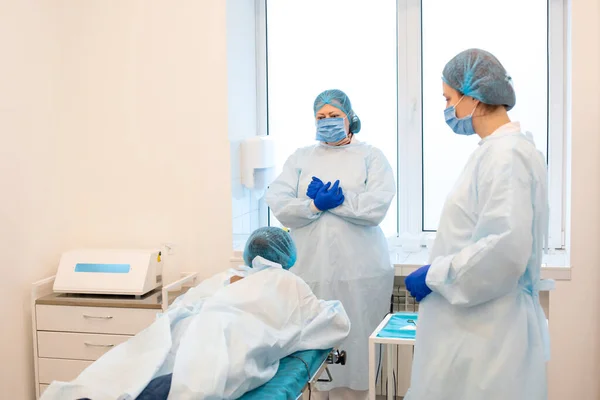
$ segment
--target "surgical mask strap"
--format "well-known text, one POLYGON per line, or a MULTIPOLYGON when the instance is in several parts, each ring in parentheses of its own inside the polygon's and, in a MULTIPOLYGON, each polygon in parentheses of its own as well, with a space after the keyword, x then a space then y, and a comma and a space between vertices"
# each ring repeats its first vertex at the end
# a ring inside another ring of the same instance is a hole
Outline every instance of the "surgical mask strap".
POLYGON ((465 95, 463 95, 459 100, 453 107, 456 109, 456 108, 462 101, 465 97, 465 95))
POLYGON ((470 115, 472 119, 472 116, 473 118, 475 112, 477 108, 480 103, 478 101, 477 103, 473 109, 470 115))
MULTIPOLYGON (((453 106, 456 113, 456 108, 462 101, 466 96, 467 95, 463 95, 455 105, 453 106)), ((469 116, 472 118, 477 108, 480 103, 479 100, 473 109, 469 116)))

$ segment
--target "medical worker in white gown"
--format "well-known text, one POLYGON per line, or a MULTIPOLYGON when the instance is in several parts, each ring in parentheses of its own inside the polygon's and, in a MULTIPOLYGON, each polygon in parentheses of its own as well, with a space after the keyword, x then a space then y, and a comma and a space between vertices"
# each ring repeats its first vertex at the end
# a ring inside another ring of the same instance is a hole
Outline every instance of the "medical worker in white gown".
POLYGON ((296 249, 289 235, 280 228, 269 227, 256 230, 248 241, 244 254, 247 267, 239 271, 227 271, 204 281, 181 297, 147 329, 105 354, 85 370, 72 382, 53 382, 43 395, 41 400, 72 400, 84 398, 95 400, 133 400, 139 396, 152 379, 173 373, 167 400, 206 399, 235 399, 269 381, 276 374, 280 359, 301 350, 326 349, 339 345, 347 336, 350 330, 350 321, 339 301, 323 301, 316 298, 306 283, 286 269, 293 267, 296 257, 296 249), (234 276, 242 279, 232 284, 234 276))
POLYGON ((396 193, 395 178, 389 163, 380 150, 355 138, 361 127, 360 121, 353 110, 349 98, 341 90, 327 90, 319 95, 314 103, 317 144, 299 149, 288 158, 280 176, 270 185, 266 197, 267 203, 281 223, 290 229, 298 250, 298 259, 293 271, 306 281, 318 298, 341 301, 352 323, 350 335, 341 347, 349 353, 346 366, 332 368, 333 383, 318 386, 320 393, 313 394, 314 398, 366 399, 368 387, 368 337, 389 311, 394 277, 385 237, 379 225, 383 220, 396 193))
POLYGON ((547 239, 548 208, 547 197, 547 171, 544 157, 535 147, 530 134, 523 134, 519 123, 510 121, 507 112, 515 106, 516 99, 511 80, 501 63, 490 53, 477 49, 470 49, 459 54, 448 63, 443 72, 443 91, 446 101, 445 120, 455 133, 463 135, 477 134, 481 139, 478 149, 473 153, 445 203, 428 266, 421 267, 405 280, 408 289, 420 302, 417 338, 411 384, 406 400, 547 400, 546 365, 549 355, 549 334, 545 315, 539 301, 539 291, 551 289, 553 282, 541 281, 540 276, 543 249, 547 239))

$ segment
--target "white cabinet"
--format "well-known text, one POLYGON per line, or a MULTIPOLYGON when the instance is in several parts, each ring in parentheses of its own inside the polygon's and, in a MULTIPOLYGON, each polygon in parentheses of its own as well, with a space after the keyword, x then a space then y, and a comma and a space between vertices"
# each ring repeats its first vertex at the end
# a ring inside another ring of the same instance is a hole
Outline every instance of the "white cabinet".
POLYGON ((79 360, 94 361, 100 357, 112 348, 124 342, 132 336, 128 335, 85 334, 65 332, 52 332, 38 331, 38 356, 41 358, 49 358, 79 360))
POLYGON ((120 308, 112 307, 95 307, 47 305, 36 305, 37 322, 38 330, 47 331, 57 331, 91 333, 134 335, 152 323, 156 317, 156 313, 161 309, 120 308))
POLYGON ((158 313, 163 312, 174 299, 188 288, 197 284, 197 273, 187 273, 179 280, 161 289, 156 290, 141 298, 113 296, 71 295, 52 293, 53 277, 34 283, 32 293, 32 312, 36 399, 54 381, 70 381, 76 378, 81 372, 109 350, 124 342, 151 324, 155 320, 158 313))
POLYGON ((45 358, 39 358, 39 381, 45 385, 54 380, 63 381, 67 381, 71 380, 75 377, 88 366, 92 364, 92 361, 45 358))

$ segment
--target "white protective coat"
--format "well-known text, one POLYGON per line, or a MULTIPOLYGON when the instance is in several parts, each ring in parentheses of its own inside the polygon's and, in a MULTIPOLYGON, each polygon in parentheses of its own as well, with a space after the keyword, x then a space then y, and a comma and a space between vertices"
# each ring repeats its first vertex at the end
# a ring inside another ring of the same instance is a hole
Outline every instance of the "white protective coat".
POLYGON ((368 338, 389 311, 394 277, 386 239, 379 225, 383 220, 396 193, 394 174, 387 160, 381 151, 367 144, 353 140, 352 144, 336 147, 320 144, 297 150, 285 163, 282 173, 269 187, 266 197, 267 203, 281 223, 290 229, 298 250, 297 262, 292 271, 304 279, 319 298, 341 301, 352 323, 350 335, 342 346, 348 353, 347 365, 332 367, 333 383, 319 385, 319 390, 326 391, 336 387, 345 387, 357 390, 368 390, 368 338), (340 206, 325 212, 314 212, 306 192, 314 175, 326 183, 338 180, 345 196, 345 202, 340 206))
POLYGON ((547 396, 545 360, 549 357, 549 340, 547 323, 539 299, 539 289, 550 289, 553 283, 540 280, 542 252, 547 234, 548 213, 547 192, 547 172, 544 158, 536 149, 531 139, 522 134, 518 123, 509 123, 482 141, 470 159, 445 204, 431 256, 431 266, 425 283, 434 291, 420 303, 416 345, 411 384, 405 400, 546 400, 547 396))
POLYGON ((169 399, 235 399, 270 380, 276 374, 280 359, 301 350, 330 348, 339 345, 348 335, 350 328, 349 320, 340 302, 318 300, 302 280, 280 266, 257 256, 245 278, 231 285, 226 285, 231 273, 220 274, 194 288, 147 329, 128 341, 105 354, 70 383, 54 382, 43 395, 42 400, 57 400, 87 398, 98 400, 135 399, 154 377, 173 372, 173 377, 169 399))

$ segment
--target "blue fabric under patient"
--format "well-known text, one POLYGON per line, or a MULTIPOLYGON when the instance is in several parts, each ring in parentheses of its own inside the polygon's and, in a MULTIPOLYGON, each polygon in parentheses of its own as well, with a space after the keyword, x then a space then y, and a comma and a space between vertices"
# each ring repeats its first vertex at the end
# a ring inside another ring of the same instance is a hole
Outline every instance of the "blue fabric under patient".
POLYGON ((311 350, 298 352, 291 355, 280 360, 280 364, 277 373, 270 381, 259 387, 243 395, 240 400, 295 400, 313 375, 317 372, 322 363, 327 359, 330 349, 328 350, 311 350))
MULTIPOLYGON (((276 399, 296 399, 298 395, 310 379, 317 371, 322 363, 326 360, 330 350, 309 350, 298 352, 282 359, 276 374, 269 382, 245 394, 240 398, 241 400, 276 399)), ((170 390, 172 374, 168 374, 153 379, 138 397, 136 400, 166 400, 170 390)))

